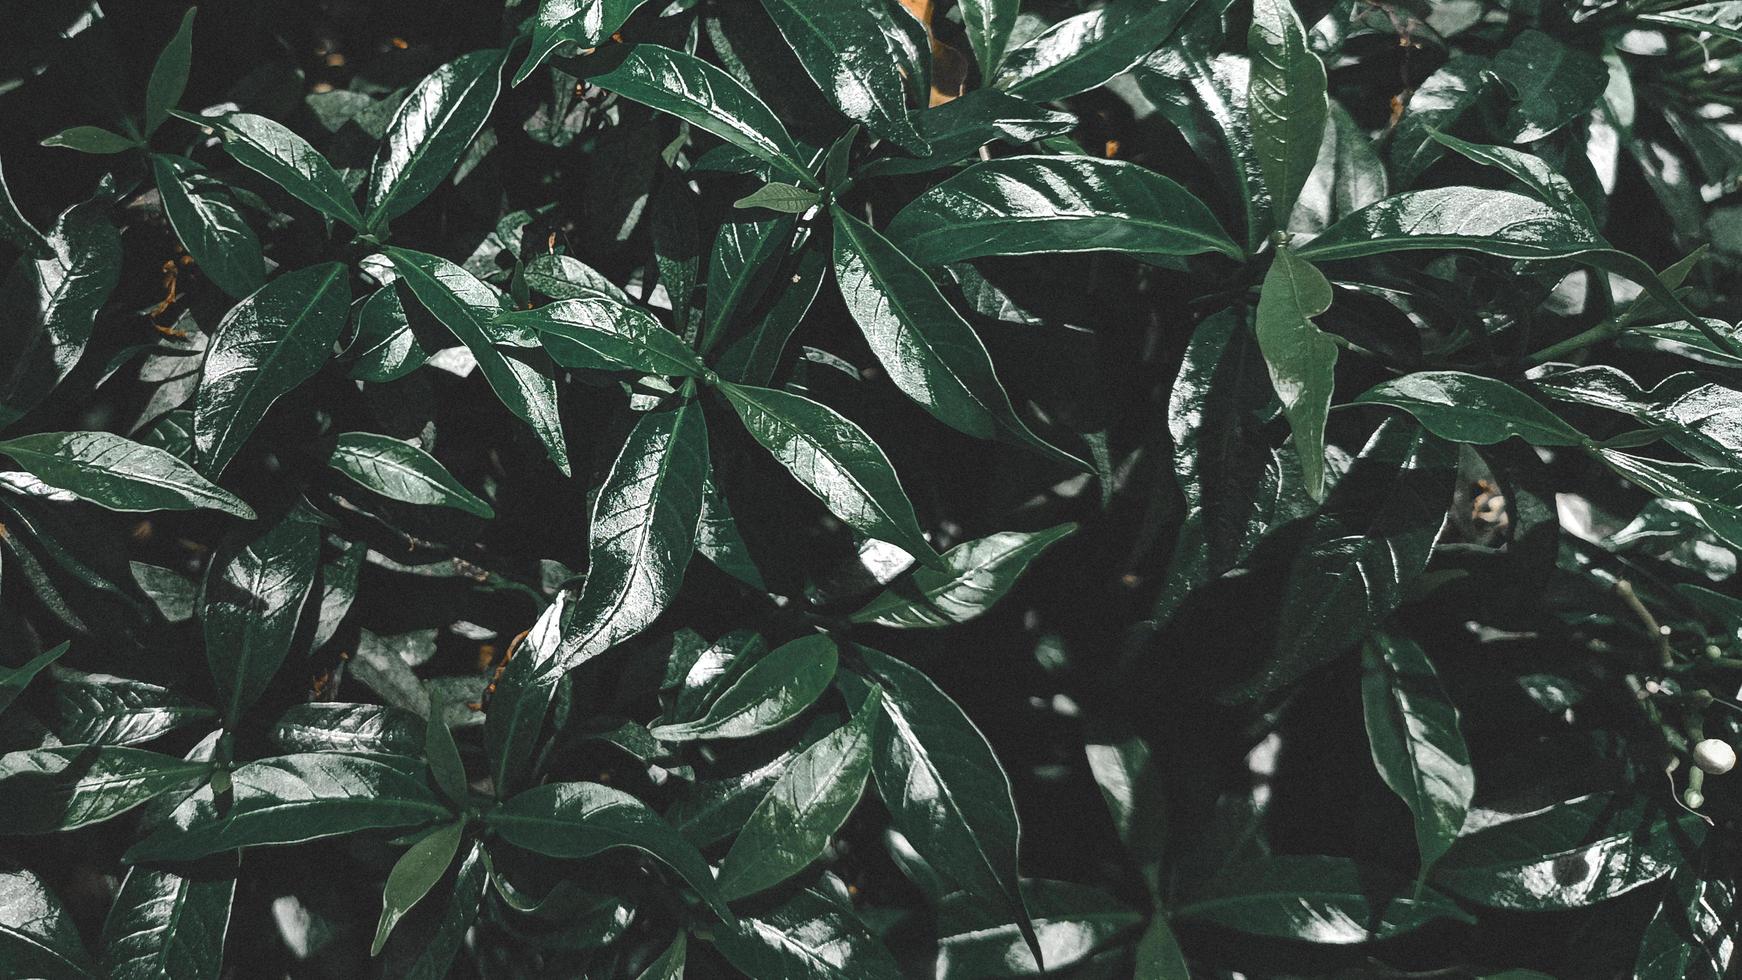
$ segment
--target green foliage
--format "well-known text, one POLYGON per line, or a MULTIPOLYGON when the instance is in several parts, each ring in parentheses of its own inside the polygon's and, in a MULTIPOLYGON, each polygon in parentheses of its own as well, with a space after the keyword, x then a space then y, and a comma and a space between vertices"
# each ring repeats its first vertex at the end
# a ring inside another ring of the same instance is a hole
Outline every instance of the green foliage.
POLYGON ((1742 301, 1742 25, 1735 3, 1209 0, 511 0, 105 5, 46 0, 12 21, 0 90, 0 786, 0 976, 140 980, 266 976, 760 978, 1691 977, 1737 976, 1742 793, 1702 741, 1742 742, 1742 330, 1728 321, 1742 301))

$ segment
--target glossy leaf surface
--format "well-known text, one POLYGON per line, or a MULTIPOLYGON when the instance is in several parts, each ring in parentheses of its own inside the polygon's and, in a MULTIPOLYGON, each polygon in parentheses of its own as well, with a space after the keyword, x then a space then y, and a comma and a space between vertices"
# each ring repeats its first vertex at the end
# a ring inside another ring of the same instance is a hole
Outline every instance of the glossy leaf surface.
POLYGON ((0 441, 0 455, 6 455, 46 485, 111 510, 127 512, 208 509, 251 520, 256 514, 245 502, 205 479, 191 466, 164 450, 140 444, 108 432, 41 433, 0 441))
POLYGON ((502 51, 489 49, 469 52, 438 68, 416 85, 394 114, 371 167, 365 208, 366 226, 375 230, 419 204, 445 179, 484 124, 494 105, 501 88, 502 51))
POLYGON ((1475 775, 1460 727, 1457 708, 1451 703, 1426 653, 1414 642, 1378 632, 1369 641, 1363 652, 1362 692, 1366 727, 1373 758, 1382 779, 1409 807, 1415 818, 1417 844, 1424 869, 1438 859, 1455 841, 1467 817, 1475 791, 1475 775))
POLYGON ((360 485, 390 498, 408 503, 449 507, 487 518, 494 514, 491 507, 464 487, 437 461, 418 447, 386 436, 363 432, 340 433, 328 462, 331 466, 360 485))
POLYGON ((704 716, 694 721, 652 728, 653 737, 667 742, 700 739, 747 738, 786 724, 808 708, 833 681, 839 658, 835 639, 818 633, 783 645, 754 663, 710 705, 704 716))
POLYGON ((899 628, 938 628, 974 619, 994 606, 1014 585, 1035 559, 1057 542, 1075 532, 1076 524, 1066 524, 1036 532, 1001 532, 956 546, 942 555, 943 568, 924 567, 913 570, 852 616, 852 621, 899 628))

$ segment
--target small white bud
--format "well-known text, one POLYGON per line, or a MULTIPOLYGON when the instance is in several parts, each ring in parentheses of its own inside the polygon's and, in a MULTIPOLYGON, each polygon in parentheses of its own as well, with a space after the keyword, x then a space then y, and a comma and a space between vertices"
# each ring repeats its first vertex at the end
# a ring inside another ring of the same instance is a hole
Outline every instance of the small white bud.
POLYGON ((1689 788, 1683 793, 1683 802, 1690 809, 1697 810, 1703 806, 1704 799, 1703 795, 1700 791, 1689 788))
POLYGON ((1696 743, 1692 751, 1693 761, 1700 769, 1709 774, 1718 775, 1726 773, 1733 769, 1737 762, 1737 753, 1731 745, 1719 739, 1709 738, 1696 743))

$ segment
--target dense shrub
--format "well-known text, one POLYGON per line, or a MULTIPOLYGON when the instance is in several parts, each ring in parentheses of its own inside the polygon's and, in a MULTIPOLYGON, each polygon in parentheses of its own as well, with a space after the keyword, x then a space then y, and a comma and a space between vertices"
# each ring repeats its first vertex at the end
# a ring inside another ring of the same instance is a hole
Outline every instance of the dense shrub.
POLYGON ((1738 679, 1742 677, 1742 394, 1736 314, 1742 245, 1742 3, 1338 0, 553 0, 285 3, 45 0, 10 10, 0 86, 0 259, 0 712, 0 977, 992 977, 1047 972, 1060 977, 1732 977, 1736 969, 1738 679))

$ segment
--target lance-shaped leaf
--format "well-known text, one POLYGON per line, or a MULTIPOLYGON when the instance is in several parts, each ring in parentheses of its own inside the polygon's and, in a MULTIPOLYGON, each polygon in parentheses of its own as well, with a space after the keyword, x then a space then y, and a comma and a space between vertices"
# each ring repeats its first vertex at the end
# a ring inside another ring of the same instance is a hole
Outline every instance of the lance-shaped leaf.
POLYGON ((1423 572, 1445 520, 1451 496, 1456 451, 1452 445, 1432 437, 1407 420, 1392 419, 1381 426, 1315 516, 1287 575, 1274 646, 1257 676, 1223 696, 1244 701, 1269 694, 1348 651, 1388 617, 1401 602, 1410 583, 1423 572))
POLYGON ((92 980, 99 975, 91 963, 81 941, 77 926, 58 898, 36 874, 27 869, 0 871, 0 960, 14 976, 55 980, 92 980))
POLYGON ((1685 502, 1693 506, 1701 520, 1717 535, 1734 546, 1742 547, 1742 471, 1699 464, 1657 461, 1609 449, 1598 449, 1598 457, 1615 472, 1657 497, 1685 502))
POLYGON ((894 825, 927 862, 982 902, 1002 911, 1004 921, 1015 921, 1036 956, 1040 955, 1039 943, 1018 889, 1018 852, 1020 828, 1009 780, 984 736, 954 701, 916 668, 877 652, 860 646, 856 649, 874 680, 884 688, 874 740, 873 773, 879 794, 890 813, 894 825))
POLYGON ((1432 865, 1456 840, 1474 797, 1475 777, 1460 727, 1457 708, 1450 702, 1425 652, 1412 640, 1380 632, 1372 637, 1364 650, 1362 684, 1365 723, 1372 755, 1380 776, 1414 813, 1418 847, 1423 869, 1432 865))
POLYGON ((942 555, 943 569, 923 567, 910 571, 851 617, 851 621, 900 628, 938 628, 972 620, 990 609, 1010 590, 1032 562, 1056 542, 1076 532, 1077 524, 1066 523, 1038 532, 1000 532, 956 546, 942 555))
POLYGON ((423 899, 444 875, 458 852, 464 828, 463 821, 440 826, 424 835, 402 854, 389 873, 383 892, 383 906, 371 948, 371 956, 379 955, 398 921, 423 899))
MULTIPOLYGON (((995 79, 995 86, 1038 102, 1050 102, 1093 89, 1133 67, 1165 41, 1193 5, 1192 0, 1113 0, 1103 6, 1062 20, 1008 52, 995 79)), ((982 65, 982 75, 991 71, 990 66, 982 65)))
POLYGON ((733 207, 743 209, 761 208, 787 214, 802 214, 818 204, 821 195, 815 191, 780 182, 770 182, 757 190, 735 201, 733 207))
POLYGON ((103 924, 101 946, 102 961, 110 980, 219 980, 236 889, 237 869, 235 857, 214 857, 196 867, 170 871, 141 867, 129 868, 103 924))
POLYGON ((1180 43, 1167 45, 1145 60, 1134 74, 1141 89, 1202 159, 1206 160, 1243 215, 1247 252, 1256 253, 1278 224, 1286 224, 1287 215, 1275 220, 1253 143, 1247 96, 1252 68, 1249 59, 1233 54, 1215 54, 1204 43, 1180 43))
POLYGON ((54 259, 56 252, 45 237, 20 213, 5 179, 3 168, 0 168, 0 237, 12 243, 22 250, 28 259, 42 261, 54 259))
POLYGON ((606 299, 628 306, 631 302, 625 292, 601 273, 570 255, 545 253, 535 256, 522 267, 522 274, 530 288, 555 300, 580 299, 606 299))
POLYGON ((700 853, 644 803, 626 793, 593 782, 546 783, 518 795, 485 814, 485 822, 503 841, 538 854, 565 859, 583 859, 616 848, 629 848, 645 853, 671 868, 705 900, 729 920, 731 916, 700 853))
POLYGON ((682 980, 687 954, 687 932, 679 931, 664 952, 652 962, 637 976, 636 980, 682 980))
POLYGON ((1324 454, 1325 427, 1334 390, 1338 346, 1311 319, 1329 310, 1333 296, 1330 283, 1318 269, 1284 245, 1279 245, 1262 287, 1256 317, 1256 334, 1273 386, 1287 416, 1307 491, 1315 499, 1323 499, 1326 480, 1324 454))
POLYGON ((562 640, 563 628, 572 609, 571 592, 561 591, 538 618, 496 682, 497 688, 486 714, 484 729, 485 752, 497 799, 506 798, 519 790, 533 764, 535 745, 560 677, 557 656, 562 640))
POLYGON ((740 312, 748 310, 772 283, 793 238, 796 219, 789 215, 763 220, 735 220, 722 223, 708 257, 708 276, 701 334, 703 352, 711 351, 726 335, 726 331, 740 312))
POLYGON ((1742 920, 1738 919, 1737 884, 1718 860, 1708 858, 1676 869, 1659 907, 1645 931, 1632 974, 1638 980, 1725 980, 1742 960, 1742 920))
POLYGON ((414 504, 449 507, 487 518, 495 516, 489 504, 466 489, 441 463, 418 447, 391 437, 367 432, 349 432, 339 435, 328 461, 331 466, 360 485, 392 499, 414 504))
POLYGON ((1457 54, 1421 83, 1409 98, 1402 116, 1394 129, 1386 150, 1397 185, 1408 187, 1436 161, 1445 154, 1445 145, 1433 138, 1432 130, 1449 130, 1474 108, 1483 89, 1488 58, 1470 54, 1457 54))
POLYGON ((654 727, 651 732, 656 739, 669 742, 703 739, 747 738, 778 728, 803 713, 829 687, 839 662, 835 638, 818 633, 786 643, 754 663, 710 705, 704 717, 694 721, 654 727))
POLYGON ((418 300, 469 349, 495 394, 514 415, 527 423, 544 445, 551 460, 566 476, 570 472, 565 439, 562 432, 554 368, 542 350, 527 350, 511 325, 497 325, 496 318, 504 311, 502 295, 460 267, 436 256, 395 247, 386 250, 391 262, 418 300))
POLYGON ((1727 469, 1742 461, 1742 395, 1732 384, 1692 372, 1674 373, 1647 390, 1616 368, 1606 365, 1591 365, 1583 368, 1551 370, 1535 375, 1530 386, 1533 391, 1556 401, 1599 408, 1627 415, 1660 432, 1665 441, 1697 461, 1727 469))
POLYGON ((728 900, 756 893, 796 875, 825 852, 831 836, 839 830, 861 798, 871 770, 872 725, 879 713, 880 688, 872 688, 872 695, 847 724, 807 748, 795 758, 751 814, 723 861, 717 883, 728 900))
POLYGON ((1049 456, 1085 470, 1088 465, 1040 440, 1016 413, 978 336, 919 267, 869 226, 838 207, 834 209, 836 280, 851 316, 896 386, 938 419, 962 432, 984 439, 1000 434, 1033 446, 1049 456))
POLYGON ((273 743, 285 753, 338 752, 414 755, 421 751, 424 741, 424 722, 407 710, 384 705, 331 702, 311 702, 292 706, 282 714, 271 732, 273 743))
POLYGON ((48 147, 63 147, 86 153, 102 155, 117 154, 143 148, 143 144, 135 139, 95 126, 72 126, 42 140, 41 145, 48 147))
POLYGON ((242 847, 298 843, 370 830, 408 828, 451 817, 449 809, 432 795, 418 760, 387 756, 366 756, 331 753, 309 753, 277 757, 244 764, 230 773, 231 797, 220 807, 209 785, 182 802, 164 824, 129 850, 124 859, 133 863, 188 860, 242 847))
POLYGON ((357 380, 382 383, 400 379, 428 362, 431 355, 419 344, 398 287, 387 286, 377 290, 365 299, 355 315, 355 333, 344 353, 349 360, 348 375, 357 380))
POLYGON ((130 747, 89 745, 19 751, 0 756, 0 825, 13 834, 42 834, 70 830, 111 819, 162 794, 191 785, 209 772, 209 764, 130 747))
POLYGON ((11 668, 0 668, 0 712, 4 712, 26 688, 34 677, 66 653, 70 646, 70 640, 62 643, 42 653, 19 667, 11 668))
POLYGON ((1020 13, 1020 0, 961 0, 958 6, 962 14, 963 25, 982 78, 996 78, 1011 34, 1020 13))
POLYGON ((251 113, 234 112, 216 116, 184 116, 188 121, 215 129, 227 153, 239 163, 272 181, 292 196, 327 216, 361 230, 364 223, 344 179, 325 157, 298 134, 272 119, 251 113))
POLYGON ((862 176, 921 173, 942 169, 972 156, 984 145, 999 140, 1015 145, 1029 143, 1070 132, 1076 125, 1076 117, 1069 113, 1051 109, 995 89, 977 89, 941 105, 933 107, 915 117, 918 130, 932 146, 932 154, 923 157, 887 156, 867 163, 858 170, 862 176))
POLYGON ((319 557, 319 528, 291 514, 252 539, 237 537, 220 548, 205 577, 202 615, 207 659, 221 698, 220 707, 227 725, 234 725, 266 689, 291 650, 302 605, 314 583, 319 557))
POLYGON ((781 357, 792 335, 813 304, 831 264, 829 250, 813 238, 798 254, 788 282, 784 283, 760 320, 741 332, 734 333, 715 359, 716 370, 724 379, 736 383, 766 386, 775 374, 781 357))
POLYGON ((1342 945, 1388 938, 1416 929, 1436 919, 1475 921, 1448 897, 1377 868, 1360 866, 1348 858, 1316 856, 1284 856, 1238 866, 1216 877, 1174 909, 1175 918, 1218 925, 1248 934, 1320 944, 1342 945))
POLYGON ((587 577, 576 605, 578 615, 573 625, 565 630, 555 659, 561 669, 568 670, 647 627, 664 611, 678 591, 694 549, 709 467, 707 431, 699 402, 685 399, 673 407, 641 414, 598 493, 592 516, 587 577))
POLYGON ((192 467, 170 453, 105 431, 39 433, 0 442, 0 455, 8 456, 45 485, 111 510, 123 512, 179 511, 206 508, 251 520, 256 514, 245 502, 205 479, 192 467))
POLYGON ((778 117, 760 99, 729 74, 689 54, 652 44, 637 44, 599 57, 612 59, 609 69, 587 75, 589 83, 672 115, 733 144, 761 160, 802 186, 817 187, 817 182, 800 162, 802 155, 778 117))
POLYGON ((8 355, 0 367, 0 427, 8 426, 43 401, 76 365, 92 335, 95 318, 120 278, 121 241, 101 202, 77 204, 62 213, 46 239, 48 258, 21 257, 0 287, 0 341, 8 355))
MULTIPOLYGON (((1099 889, 1066 881, 1031 879, 1022 882, 1023 897, 1032 915, 1048 970, 1058 970, 1083 961, 1120 933, 1142 921, 1142 915, 1099 889)), ((968 895, 959 893, 945 898, 938 911, 938 977, 1022 976, 1039 974, 1038 966, 1016 925, 1000 920, 992 911, 968 895)))
POLYGON ((1386 405, 1406 410, 1434 435, 1456 442, 1485 445, 1496 444, 1514 436, 1537 446, 1570 446, 1582 444, 1584 437, 1538 402, 1503 381, 1458 371, 1418 372, 1381 383, 1358 397, 1353 403, 1386 405))
POLYGON ((600 298, 564 299, 535 309, 508 313, 499 318, 502 325, 536 331, 553 360, 567 368, 616 371, 629 370, 664 376, 703 377, 708 371, 695 351, 643 309, 616 301, 600 298))
POLYGON ((1656 881, 1691 859, 1707 827, 1697 814, 1671 810, 1647 797, 1621 798, 1599 793, 1559 804, 1482 829, 1459 839, 1435 866, 1432 881, 1455 896, 1489 907, 1536 911, 1587 907, 1656 881))
POLYGON ((442 980, 450 976, 453 964, 477 918, 489 878, 490 861, 481 842, 476 842, 466 849, 465 855, 435 889, 440 901, 419 903, 394 930, 383 951, 383 975, 408 980, 442 980))
POLYGON ((1255 0, 1247 48, 1253 62, 1248 92, 1253 144, 1279 222, 1286 221, 1317 159, 1328 112, 1325 67, 1308 45, 1306 32, 1290 0, 1255 0))
POLYGON ((174 730, 214 718, 216 710, 161 686, 120 677, 57 669, 54 680, 49 726, 68 745, 126 745, 147 742, 174 730))
POLYGON ((541 0, 532 22, 530 50, 513 77, 512 83, 518 87, 542 62, 563 45, 572 44, 583 49, 598 47, 615 33, 645 0, 541 0))
POLYGON ((165 154, 152 154, 151 161, 155 182, 162 199, 163 209, 183 246, 199 265, 205 275, 232 297, 242 298, 260 288, 265 282, 264 265, 259 240, 223 187, 188 159, 165 154))
POLYGON ((1092 742, 1085 746, 1085 754, 1092 774, 1122 843, 1142 873, 1152 892, 1157 892, 1159 866, 1165 855, 1168 808, 1164 775, 1158 761, 1153 761, 1149 746, 1140 737, 1132 736, 1117 742, 1092 742))
POLYGON ((1345 215, 1384 198, 1388 193, 1387 173, 1367 133, 1342 106, 1332 103, 1318 157, 1299 196, 1288 226, 1291 233, 1317 233, 1345 215))
POLYGON ((820 403, 784 391, 723 383, 719 387, 754 438, 845 523, 866 536, 893 544, 924 562, 937 564, 940 559, 920 531, 915 513, 886 455, 861 428, 820 403))
POLYGON ((752 588, 762 592, 768 592, 768 586, 730 509, 727 501, 711 478, 704 490, 702 513, 696 532, 696 548, 698 553, 718 568, 752 588))
POLYGON ((501 68, 505 52, 495 49, 471 51, 442 66, 421 81, 400 105, 386 131, 370 172, 365 214, 368 228, 376 229, 408 211, 429 195, 452 171, 487 120, 501 89, 501 68))
POLYGON ((715 930, 713 941, 720 953, 744 976, 806 978, 810 980, 897 980, 904 974, 895 959, 860 918, 847 900, 821 891, 825 884, 797 891, 771 910, 758 908, 739 917, 735 925, 715 930))
POLYGON ((1587 206, 1567 179, 1540 157, 1508 147, 1487 145, 1468 142, 1428 126, 1427 130, 1432 139, 1472 161, 1496 168, 1514 177, 1545 203, 1561 209, 1595 227, 1596 223, 1587 206))
POLYGON ((192 30, 197 7, 188 7, 176 31, 159 55, 147 82, 145 94, 143 135, 149 137, 165 121, 182 97, 189 77, 192 53, 192 30))
POLYGON ((218 324, 208 347, 194 406, 194 438, 198 467, 210 477, 220 475, 275 400, 312 376, 326 363, 346 320, 350 298, 346 269, 338 263, 325 263, 282 275, 234 305, 218 324))
POLYGON ((896 22, 888 5, 850 0, 762 0, 762 4, 807 74, 842 114, 866 127, 872 133, 923 156, 930 149, 908 118, 896 22))
POLYGON ((1015 156, 979 163, 926 191, 894 217, 887 234, 919 266, 943 265, 981 256, 1100 251, 1114 251, 1144 255, 1181 256, 1215 251, 1239 259, 1245 253, 1226 235, 1207 206, 1170 178, 1133 163, 1080 156, 1015 156))

